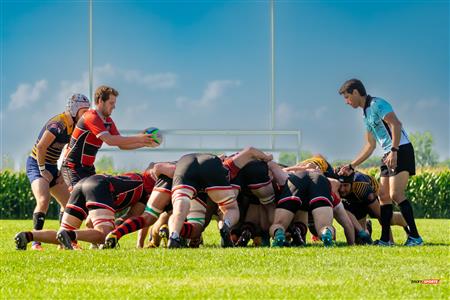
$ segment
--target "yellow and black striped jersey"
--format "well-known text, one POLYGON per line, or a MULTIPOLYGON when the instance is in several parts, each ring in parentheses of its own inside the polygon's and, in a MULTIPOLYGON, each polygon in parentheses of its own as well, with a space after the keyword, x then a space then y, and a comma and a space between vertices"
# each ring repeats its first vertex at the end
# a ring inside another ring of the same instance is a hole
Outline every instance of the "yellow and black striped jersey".
POLYGON ((319 156, 315 156, 301 162, 300 164, 304 164, 311 163, 318 167, 324 174, 327 177, 335 177, 333 168, 330 163, 327 162, 323 157, 319 156))
POLYGON ((59 158, 63 148, 69 141, 71 135, 73 131, 73 123, 71 124, 69 119, 64 112, 51 118, 43 127, 40 132, 37 140, 34 146, 30 155, 37 160, 37 145, 42 137, 45 131, 51 132, 55 137, 55 139, 49 147, 48 147, 45 158, 45 162, 49 164, 57 164, 57 161, 59 158))
POLYGON ((369 175, 359 172, 355 172, 354 180, 352 184, 351 191, 349 195, 345 197, 349 202, 364 202, 369 201, 368 198, 370 194, 378 194, 379 188, 379 184, 377 180, 373 177, 369 175))

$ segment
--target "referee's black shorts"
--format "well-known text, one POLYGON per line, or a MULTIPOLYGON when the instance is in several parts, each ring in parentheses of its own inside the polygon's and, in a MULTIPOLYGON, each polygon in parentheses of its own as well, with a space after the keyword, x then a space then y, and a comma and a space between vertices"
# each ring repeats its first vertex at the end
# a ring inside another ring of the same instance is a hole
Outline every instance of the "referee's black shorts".
POLYGON ((414 149, 411 143, 407 143, 409 144, 400 145, 397 154, 397 166, 394 170, 390 170, 384 162, 384 158, 385 159, 389 153, 387 153, 383 156, 382 163, 380 168, 381 172, 381 177, 389 177, 394 176, 398 174, 403 171, 409 172, 409 175, 412 176, 416 174, 415 165, 415 160, 414 149))

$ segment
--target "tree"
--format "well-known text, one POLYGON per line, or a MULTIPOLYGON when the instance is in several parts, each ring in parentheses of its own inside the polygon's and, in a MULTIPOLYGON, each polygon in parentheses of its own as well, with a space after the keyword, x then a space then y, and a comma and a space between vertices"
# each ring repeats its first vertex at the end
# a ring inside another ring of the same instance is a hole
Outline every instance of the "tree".
POLYGON ((410 133, 409 137, 414 147, 415 153, 416 165, 421 167, 428 166, 435 166, 438 162, 438 157, 437 153, 433 149, 433 136, 429 131, 425 131, 423 134, 419 132, 410 133))
POLYGON ((100 172, 111 173, 114 171, 114 162, 112 157, 110 156, 105 155, 101 157, 95 162, 95 166, 97 170, 97 172, 102 173, 100 172))
MULTIPOLYGON (((297 162, 297 154, 293 152, 281 152, 279 156, 279 163, 288 166, 292 166, 296 164, 297 162)), ((309 151, 301 151, 300 156, 301 154, 300 160, 304 160, 309 158, 312 157, 312 153, 309 151)))

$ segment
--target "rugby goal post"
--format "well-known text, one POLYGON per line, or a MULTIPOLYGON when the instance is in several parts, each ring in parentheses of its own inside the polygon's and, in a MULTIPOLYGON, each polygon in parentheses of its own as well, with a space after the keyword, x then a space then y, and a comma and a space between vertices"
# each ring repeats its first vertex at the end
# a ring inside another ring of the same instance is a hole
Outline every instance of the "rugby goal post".
MULTIPOLYGON (((164 152, 178 152, 182 153, 203 152, 224 153, 235 152, 239 151, 248 146, 252 146, 266 152, 286 152, 295 153, 298 162, 301 158, 301 130, 203 130, 181 129, 160 130, 163 136, 163 142, 158 148, 143 148, 131 151, 164 152), (284 139, 280 142, 278 139, 284 139)), ((124 135, 128 135, 141 133, 143 130, 135 130, 130 129, 121 131, 124 135)), ((107 146, 100 149, 100 151, 105 152, 110 152, 121 151, 116 147, 111 147, 107 146)))

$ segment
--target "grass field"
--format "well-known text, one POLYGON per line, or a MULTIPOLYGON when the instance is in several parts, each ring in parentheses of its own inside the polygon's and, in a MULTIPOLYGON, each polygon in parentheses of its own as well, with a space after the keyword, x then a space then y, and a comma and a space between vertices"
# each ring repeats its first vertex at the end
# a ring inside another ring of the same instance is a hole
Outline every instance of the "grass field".
MULTIPOLYGON (((79 299, 100 298, 104 299, 171 298, 229 298, 264 299, 311 298, 334 299, 340 298, 353 299, 357 298, 386 299, 438 298, 449 299, 450 241, 450 220, 418 220, 418 225, 427 246, 411 248, 400 246, 388 248, 370 246, 338 247, 326 249, 319 245, 297 248, 274 249, 266 248, 244 248, 224 249, 218 248, 218 233, 213 225, 208 228, 205 237, 205 247, 198 249, 183 249, 179 250, 151 249, 138 250, 134 248, 135 234, 121 239, 121 249, 109 250, 58 251, 54 245, 44 245, 44 252, 14 250, 13 234, 31 226, 31 221, 0 220, 0 299, 36 299, 40 298, 79 299), (435 285, 419 284, 411 281, 423 279, 441 279, 440 283, 435 285)), ((406 238, 401 228, 395 228, 396 245, 401 245, 406 238)), ((46 228, 57 228, 57 221, 47 221, 46 228)), ((338 245, 343 239, 343 233, 338 230, 338 245)), ((374 236, 378 237, 380 227, 376 224, 374 236)))

